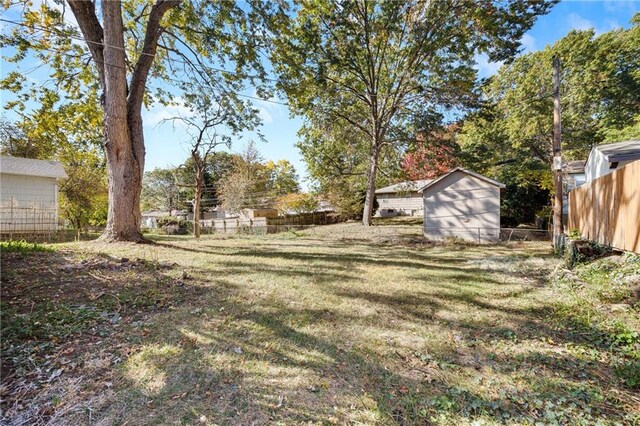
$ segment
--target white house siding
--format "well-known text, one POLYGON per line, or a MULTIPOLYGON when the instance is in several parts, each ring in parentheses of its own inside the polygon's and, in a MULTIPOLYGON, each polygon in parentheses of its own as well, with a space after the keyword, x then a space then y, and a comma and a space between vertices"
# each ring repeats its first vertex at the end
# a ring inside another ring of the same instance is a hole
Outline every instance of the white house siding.
POLYGON ((57 203, 57 182, 55 178, 7 174, 1 172, 0 177, 0 233, 11 233, 52 231, 57 229, 58 220, 57 203))
POLYGON ((446 237, 458 237, 467 240, 484 242, 495 241, 499 238, 500 218, 500 188, 488 182, 458 171, 448 176, 425 189, 423 193, 424 207, 424 236, 431 239, 438 239, 446 237))
POLYGON ((403 194, 377 194, 378 206, 379 209, 394 209, 403 215, 416 216, 422 216, 424 205, 423 207, 422 193, 414 192, 403 194))
POLYGON ((610 171, 610 166, 609 162, 604 154, 600 151, 596 149, 592 149, 590 153, 589 157, 585 166, 585 172, 586 182, 590 182, 599 177, 608 174, 610 171))

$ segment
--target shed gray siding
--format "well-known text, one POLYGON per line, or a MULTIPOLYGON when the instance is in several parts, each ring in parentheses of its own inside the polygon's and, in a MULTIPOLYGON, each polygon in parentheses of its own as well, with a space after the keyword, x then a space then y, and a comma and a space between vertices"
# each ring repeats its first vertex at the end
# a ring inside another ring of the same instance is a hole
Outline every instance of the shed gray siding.
POLYGON ((463 171, 456 171, 424 189, 423 193, 424 209, 424 234, 426 238, 437 239, 447 237, 458 237, 467 240, 485 242, 498 240, 500 228, 500 188, 492 183, 468 174, 463 171))

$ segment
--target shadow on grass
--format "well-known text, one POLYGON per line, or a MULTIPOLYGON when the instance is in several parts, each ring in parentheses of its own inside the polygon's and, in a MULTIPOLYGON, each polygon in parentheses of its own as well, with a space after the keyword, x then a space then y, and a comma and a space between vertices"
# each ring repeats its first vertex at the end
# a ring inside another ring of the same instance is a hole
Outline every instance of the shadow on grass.
MULTIPOLYGON (((176 421, 175 414, 182 413, 181 421, 196 421, 199 414, 226 424, 246 424, 252 422, 324 422, 331 418, 356 422, 411 424, 424 423, 430 418, 444 415, 451 419, 489 418, 495 421, 525 422, 544 419, 549 413, 549 402, 553 401, 558 410, 551 410, 559 422, 571 421, 588 409, 595 419, 602 415, 613 421, 623 421, 625 412, 611 409, 610 401, 602 402, 602 388, 592 382, 611 367, 602 361, 584 361, 568 354, 556 355, 533 351, 523 354, 503 354, 496 359, 493 351, 481 345, 466 347, 453 346, 446 350, 432 353, 427 361, 401 347, 396 358, 382 357, 379 351, 336 338, 326 338, 304 330, 301 319, 340 328, 360 321, 356 316, 338 314, 329 310, 295 309, 279 306, 270 309, 233 303, 227 309, 233 313, 233 324, 224 330, 189 321, 171 326, 152 343, 182 347, 182 356, 170 359, 147 359, 166 379, 165 388, 146 398, 163 401, 164 421, 176 421), (518 371, 527 384, 524 388, 510 386, 492 398, 469 383, 458 379, 485 368, 493 369, 507 378, 518 371), (180 341, 197 336, 191 345, 182 345, 180 341), (210 359, 204 363, 197 360, 205 353, 210 359), (188 397, 174 398, 187 392, 188 397)), ((479 322, 448 322, 445 327, 464 336, 474 335, 510 343, 513 335, 529 334, 531 338, 559 337, 552 329, 539 325, 538 312, 524 311, 511 329, 479 322)), ((422 299, 411 304, 406 298, 367 297, 370 303, 390 305, 412 311, 419 306, 439 306, 437 302, 422 299)), ((413 312, 414 320, 426 326, 432 322, 431 315, 413 312)))
MULTIPOLYGON (((629 394, 611 379, 611 364, 599 358, 587 361, 563 349, 577 344, 605 353, 607 344, 589 339, 598 329, 573 330, 573 324, 552 318, 552 301, 532 303, 522 307, 496 295, 504 283, 488 271, 468 266, 465 258, 443 257, 426 253, 390 252, 372 247, 371 252, 338 254, 320 246, 315 253, 302 253, 289 249, 274 252, 210 244, 206 252, 163 243, 164 248, 220 256, 211 267, 191 268, 194 279, 181 282, 186 295, 173 309, 150 313, 148 334, 132 328, 125 333, 139 342, 122 368, 123 375, 105 404, 88 411, 105 423, 197 423, 203 415, 208 422, 226 424, 304 423, 423 424, 485 419, 496 423, 547 421, 552 415, 559 424, 581 419, 588 423, 606 416, 607 421, 627 422, 626 412, 613 404, 616 396, 629 394), (290 298, 257 297, 242 277, 261 276, 314 279, 330 298, 298 302, 306 289, 288 288, 290 298), (375 265, 408 269, 411 280, 425 283, 424 287, 384 292, 384 288, 369 289, 357 283, 363 272, 358 268, 375 265), (420 335, 408 335, 412 340, 395 339, 409 326, 443 334, 436 342, 420 335), (295 261, 291 264, 250 263, 248 258, 295 261), (562 353, 549 352, 548 340, 553 339, 562 353), (354 310, 331 305, 337 299, 354 310)), ((537 290, 527 286, 513 296, 523 297, 537 290)), ((77 415, 85 422, 88 418, 83 413, 77 415)))

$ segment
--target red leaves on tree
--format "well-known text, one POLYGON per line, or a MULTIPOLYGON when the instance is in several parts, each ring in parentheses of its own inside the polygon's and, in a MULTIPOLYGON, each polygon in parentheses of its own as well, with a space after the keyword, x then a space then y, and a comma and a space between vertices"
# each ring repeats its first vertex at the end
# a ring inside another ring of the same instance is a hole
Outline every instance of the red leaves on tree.
POLYGON ((418 135, 415 148, 405 154, 401 164, 402 169, 409 180, 433 179, 446 173, 457 166, 459 162, 457 157, 452 134, 446 132, 443 134, 435 134, 427 139, 422 135, 418 135))

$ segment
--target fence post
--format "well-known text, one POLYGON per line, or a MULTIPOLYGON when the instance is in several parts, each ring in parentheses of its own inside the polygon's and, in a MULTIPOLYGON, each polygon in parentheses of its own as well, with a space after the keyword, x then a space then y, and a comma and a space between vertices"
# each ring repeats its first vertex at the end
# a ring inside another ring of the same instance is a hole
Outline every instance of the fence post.
POLYGON ((12 241, 13 237, 13 233, 15 226, 13 216, 13 210, 14 198, 12 195, 10 198, 10 238, 12 241))
POLYGON ((478 244, 482 243, 481 242, 481 235, 480 228, 478 228, 478 244))

